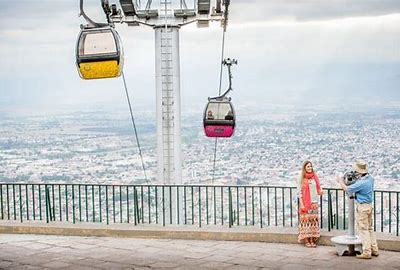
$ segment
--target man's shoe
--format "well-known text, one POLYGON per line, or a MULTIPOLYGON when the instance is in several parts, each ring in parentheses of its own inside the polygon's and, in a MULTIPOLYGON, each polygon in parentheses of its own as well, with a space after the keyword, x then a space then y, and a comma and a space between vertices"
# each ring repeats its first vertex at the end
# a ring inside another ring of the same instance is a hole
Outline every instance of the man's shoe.
POLYGON ((372 252, 371 255, 377 257, 379 256, 379 252, 372 252))
POLYGON ((364 254, 356 255, 356 258, 361 259, 371 259, 371 255, 366 254, 362 253, 364 254))

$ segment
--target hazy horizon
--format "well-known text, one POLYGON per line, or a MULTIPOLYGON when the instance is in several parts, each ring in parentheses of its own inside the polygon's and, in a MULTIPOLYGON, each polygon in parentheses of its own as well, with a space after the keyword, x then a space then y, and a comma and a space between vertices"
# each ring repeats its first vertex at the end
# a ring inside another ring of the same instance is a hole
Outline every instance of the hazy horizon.
MULTIPOLYGON (((400 1, 394 1, 296 1, 271 1, 254 0, 250 1, 232 1, 228 30, 226 34, 225 57, 238 58, 238 65, 233 68, 233 91, 231 95, 236 107, 255 102, 262 109, 266 104, 273 103, 301 106, 331 103, 340 105, 353 100, 374 104, 398 104, 400 100, 400 1)), ((80 24, 85 21, 77 16, 79 8, 78 1, 59 0, 55 2, 46 0, 39 5, 33 1, 18 0, 5 3, 0 11, 0 52, 0 106, 15 106, 47 109, 101 104, 112 107, 126 104, 122 78, 86 81, 80 79, 75 66, 75 44, 80 24)), ((182 27, 180 33, 181 90, 183 111, 194 104, 206 103, 208 96, 213 96, 218 92, 222 29, 216 23, 207 28, 199 29, 194 25, 182 27)), ((134 106, 155 106, 154 30, 146 27, 129 27, 117 24, 116 28, 122 38, 125 54, 124 72, 134 106)), ((104 20, 98 0, 85 1, 86 12, 98 20, 104 20)), ((226 70, 222 88, 226 88, 226 70)))

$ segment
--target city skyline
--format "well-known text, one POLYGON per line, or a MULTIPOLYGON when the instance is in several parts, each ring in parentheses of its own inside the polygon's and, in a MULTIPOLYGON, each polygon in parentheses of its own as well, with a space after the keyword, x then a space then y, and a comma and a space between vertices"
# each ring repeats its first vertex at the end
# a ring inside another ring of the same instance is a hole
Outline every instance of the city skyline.
MULTIPOLYGON (((306 113, 301 110, 291 108, 271 107, 269 111, 262 115, 253 114, 249 108, 238 120, 235 134, 231 139, 219 140, 216 159, 215 184, 230 184, 277 185, 294 186, 297 180, 301 164, 305 159, 311 159, 322 179, 325 187, 336 187, 335 176, 349 170, 353 161, 359 157, 368 161, 378 189, 400 189, 400 163, 398 156, 397 138, 400 116, 398 109, 385 107, 375 111, 350 109, 345 111, 313 110, 306 113)), ((148 178, 145 182, 140 159, 129 116, 124 109, 116 111, 78 111, 50 116, 24 116, 16 117, 3 115, 0 142, 0 181, 22 182, 109 183, 127 184, 140 183, 157 183, 155 154, 156 150, 154 113, 149 111, 135 112, 137 128, 148 178)), ((199 184, 212 183, 213 167, 214 140, 203 136, 201 113, 193 112, 185 114, 182 124, 183 183, 199 184)))

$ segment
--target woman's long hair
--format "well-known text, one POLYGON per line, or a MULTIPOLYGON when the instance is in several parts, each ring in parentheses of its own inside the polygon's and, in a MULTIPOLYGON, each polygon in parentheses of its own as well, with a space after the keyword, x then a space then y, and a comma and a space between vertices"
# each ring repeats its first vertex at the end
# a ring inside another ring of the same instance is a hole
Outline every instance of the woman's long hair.
POLYGON ((305 160, 302 165, 301 176, 300 174, 301 182, 302 187, 305 183, 305 178, 306 180, 305 174, 306 176, 306 171, 305 166, 306 168, 307 164, 311 164, 312 166, 312 162, 308 160, 305 160))

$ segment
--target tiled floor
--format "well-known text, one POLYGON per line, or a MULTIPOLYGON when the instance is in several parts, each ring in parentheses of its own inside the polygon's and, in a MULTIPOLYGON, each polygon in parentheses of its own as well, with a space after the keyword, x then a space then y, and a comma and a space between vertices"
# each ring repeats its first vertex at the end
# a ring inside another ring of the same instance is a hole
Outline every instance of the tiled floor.
POLYGON ((336 255, 334 247, 320 246, 315 249, 306 248, 295 244, 279 244, 252 242, 180 240, 92 237, 81 237, 30 235, 20 235, 0 234, 0 269, 251 269, 344 269, 348 270, 365 269, 382 269, 389 270, 400 269, 400 252, 381 251, 381 255, 370 260, 360 260, 353 257, 340 257, 336 255))

